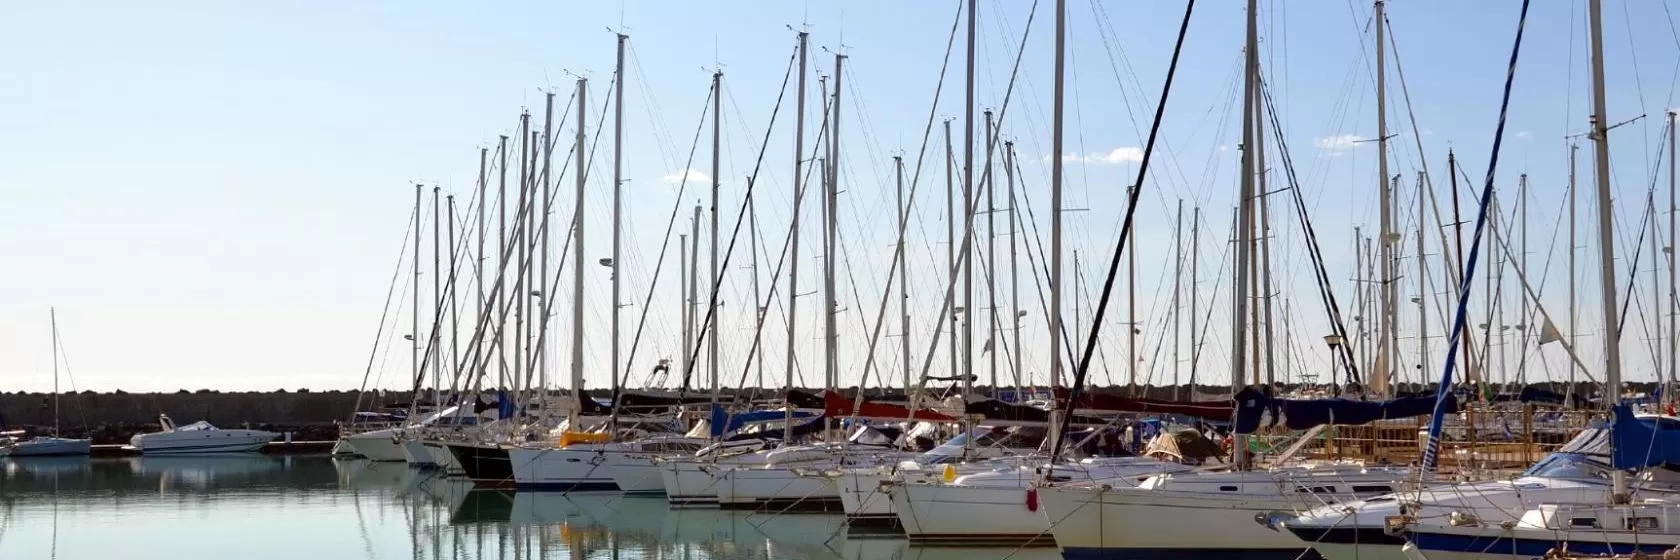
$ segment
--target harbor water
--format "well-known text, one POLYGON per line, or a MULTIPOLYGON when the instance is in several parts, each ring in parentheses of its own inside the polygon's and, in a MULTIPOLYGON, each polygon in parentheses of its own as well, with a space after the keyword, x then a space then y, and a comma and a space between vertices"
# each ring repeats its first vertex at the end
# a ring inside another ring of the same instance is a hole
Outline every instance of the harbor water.
POLYGON ((1060 557, 1055 549, 953 549, 910 547, 903 538, 848 536, 842 516, 729 512, 712 509, 670 509, 661 497, 631 497, 615 492, 569 494, 472 490, 469 482, 399 464, 309 456, 278 457, 250 454, 236 456, 0 459, 0 559, 88 560, 120 557, 126 560, 229 558, 248 560, 407 559, 506 560, 589 558, 634 559, 936 559, 1011 558, 1031 560, 1060 557))

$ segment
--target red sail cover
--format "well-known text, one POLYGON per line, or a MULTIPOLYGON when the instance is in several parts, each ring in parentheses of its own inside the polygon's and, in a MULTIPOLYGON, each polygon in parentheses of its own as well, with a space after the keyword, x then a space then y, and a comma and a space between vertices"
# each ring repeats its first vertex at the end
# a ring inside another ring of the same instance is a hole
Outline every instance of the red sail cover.
MULTIPOLYGON (((856 408, 857 416, 866 418, 897 419, 911 418, 917 420, 939 422, 956 422, 957 418, 927 409, 917 410, 913 418, 907 406, 872 402, 865 400, 856 408)), ((851 417, 854 410, 854 401, 834 392, 824 392, 825 415, 831 418, 851 417)))
MULTIPOLYGON (((1171 414, 1189 416, 1215 421, 1226 421, 1232 419, 1234 414, 1234 404, 1230 401, 1206 401, 1202 402, 1123 397, 1115 395, 1085 392, 1081 394, 1080 401, 1073 407, 1078 409, 1155 414, 1171 414)), ((1055 394, 1058 402, 1065 406, 1069 392, 1063 388, 1055 388, 1055 394)))

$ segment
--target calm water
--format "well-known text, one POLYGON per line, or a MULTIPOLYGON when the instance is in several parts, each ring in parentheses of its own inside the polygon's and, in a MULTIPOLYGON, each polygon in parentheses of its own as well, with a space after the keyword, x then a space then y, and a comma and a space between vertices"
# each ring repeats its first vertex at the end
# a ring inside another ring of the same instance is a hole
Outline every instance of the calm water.
POLYGON ((629 498, 616 494, 508 493, 470 490, 469 484, 414 471, 403 465, 314 457, 272 457, 255 455, 226 457, 94 459, 0 459, 0 559, 148 559, 233 558, 237 560, 325 560, 343 558, 392 559, 510 560, 584 558, 621 559, 964 559, 1009 557, 1026 560, 1058 558, 1055 549, 944 549, 908 547, 903 539, 847 537, 840 515, 770 515, 701 510, 670 510, 660 498, 629 498))

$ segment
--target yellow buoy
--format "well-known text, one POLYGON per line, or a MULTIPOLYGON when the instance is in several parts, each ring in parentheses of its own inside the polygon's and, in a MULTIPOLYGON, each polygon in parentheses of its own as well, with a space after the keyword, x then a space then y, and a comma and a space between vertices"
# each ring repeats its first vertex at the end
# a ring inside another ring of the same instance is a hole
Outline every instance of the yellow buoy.
POLYGON ((944 467, 942 479, 946 482, 953 482, 957 475, 956 470, 952 464, 948 464, 944 467))

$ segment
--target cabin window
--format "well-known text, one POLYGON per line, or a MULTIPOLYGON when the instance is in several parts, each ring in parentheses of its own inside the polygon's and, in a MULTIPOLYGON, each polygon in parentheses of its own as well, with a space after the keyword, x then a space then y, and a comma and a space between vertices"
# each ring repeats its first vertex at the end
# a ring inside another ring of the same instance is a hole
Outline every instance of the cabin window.
POLYGON ((1225 492, 1236 492, 1240 490, 1240 486, 1220 486, 1218 491, 1225 492))
POLYGON ((1627 520, 1628 530, 1654 530, 1659 528, 1659 520, 1655 517, 1643 517, 1637 517, 1627 520))
POLYGON ((1318 494, 1325 493, 1334 493, 1334 486, 1316 486, 1304 487, 1306 486, 1297 488, 1297 492, 1318 494))
POLYGON ((1352 493, 1387 493, 1392 492, 1391 486, 1385 485, 1356 485, 1352 487, 1352 493))
POLYGON ((1596 529, 1601 528, 1599 521, 1596 517, 1578 517, 1570 519, 1570 527, 1575 528, 1591 528, 1596 529))

